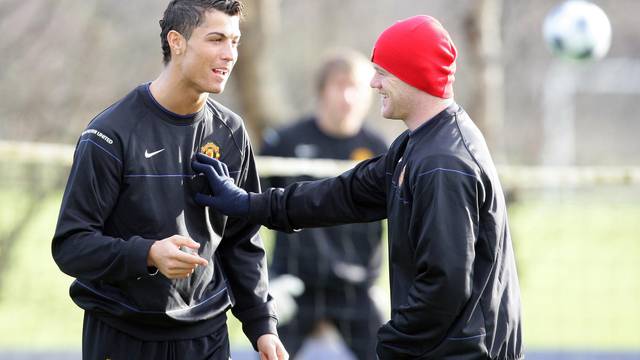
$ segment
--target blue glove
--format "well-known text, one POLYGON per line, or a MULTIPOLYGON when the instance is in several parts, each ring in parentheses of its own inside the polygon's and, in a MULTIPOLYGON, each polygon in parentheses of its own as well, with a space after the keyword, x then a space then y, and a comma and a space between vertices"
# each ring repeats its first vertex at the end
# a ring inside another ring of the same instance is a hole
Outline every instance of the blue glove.
POLYGON ((204 174, 210 189, 211 195, 204 194, 199 192, 195 194, 195 200, 198 204, 211 207, 228 216, 247 216, 249 211, 249 196, 246 191, 236 186, 233 179, 229 176, 229 172, 226 164, 201 153, 197 153, 195 158, 191 164, 192 168, 195 172, 204 174))

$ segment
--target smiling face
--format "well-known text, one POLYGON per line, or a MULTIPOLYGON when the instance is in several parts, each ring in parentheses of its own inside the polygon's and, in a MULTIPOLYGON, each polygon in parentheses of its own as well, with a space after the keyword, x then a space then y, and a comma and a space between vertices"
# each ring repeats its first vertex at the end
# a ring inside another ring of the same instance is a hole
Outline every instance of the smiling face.
POLYGON ((374 64, 375 72, 373 77, 369 85, 378 92, 382 98, 381 112, 382 116, 388 119, 395 119, 404 120, 408 119, 413 107, 413 96, 419 91, 401 80, 381 67, 374 64))
POLYGON ((212 93, 217 94, 223 91, 231 71, 238 57, 238 45, 240 37, 239 22, 239 16, 231 16, 216 10, 204 12, 203 20, 199 26, 194 28, 188 40, 176 33, 179 38, 172 43, 172 57, 171 62, 176 66, 184 84, 199 93, 212 93))

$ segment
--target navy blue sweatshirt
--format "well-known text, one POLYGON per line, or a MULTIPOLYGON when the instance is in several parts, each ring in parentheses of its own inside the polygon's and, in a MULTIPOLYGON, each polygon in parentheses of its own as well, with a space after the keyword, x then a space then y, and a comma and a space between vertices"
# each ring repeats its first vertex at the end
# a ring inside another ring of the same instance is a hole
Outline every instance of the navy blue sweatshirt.
POLYGON ((153 341, 194 338, 210 334, 226 324, 226 312, 230 307, 243 324, 243 330, 254 346, 258 337, 266 333, 275 333, 276 320, 273 304, 267 292, 267 274, 264 249, 258 234, 259 226, 238 218, 230 218, 194 203, 193 194, 207 190, 204 176, 196 176, 189 165, 196 152, 204 152, 226 163, 236 184, 249 191, 260 192, 259 181, 249 140, 240 117, 209 98, 203 110, 189 116, 181 116, 170 112, 155 102, 146 83, 140 86, 92 120, 77 142, 73 164, 62 202, 59 218, 52 244, 53 257, 61 270, 76 279, 71 286, 70 293, 75 303, 117 329, 141 339, 153 341), (147 267, 147 255, 153 242, 178 234, 200 243, 199 255, 209 261, 207 268, 200 266, 187 279, 171 280, 147 267))
POLYGON ((384 360, 415 359, 517 359, 523 358, 519 288, 503 193, 494 165, 481 133, 461 108, 454 104, 418 128, 400 135, 387 153, 359 164, 351 170, 335 178, 293 184, 283 189, 269 189, 260 194, 250 194, 250 221, 288 232, 298 228, 388 219, 390 281, 392 304, 391 320, 379 329, 377 355, 384 360))

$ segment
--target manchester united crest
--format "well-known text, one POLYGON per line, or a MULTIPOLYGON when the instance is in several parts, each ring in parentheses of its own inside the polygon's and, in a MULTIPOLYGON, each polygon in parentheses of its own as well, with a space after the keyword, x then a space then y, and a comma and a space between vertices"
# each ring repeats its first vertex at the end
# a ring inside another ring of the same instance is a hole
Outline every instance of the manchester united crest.
POLYGON ((202 153, 212 158, 219 159, 220 157, 220 147, 211 142, 210 142, 205 144, 205 145, 201 147, 201 153, 202 153))

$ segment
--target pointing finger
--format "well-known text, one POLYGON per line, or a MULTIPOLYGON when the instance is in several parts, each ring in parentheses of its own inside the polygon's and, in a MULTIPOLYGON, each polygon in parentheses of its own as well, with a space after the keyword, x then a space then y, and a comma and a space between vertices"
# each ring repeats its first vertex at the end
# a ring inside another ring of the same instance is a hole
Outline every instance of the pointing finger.
POLYGON ((196 250, 197 249, 201 246, 200 243, 197 242, 191 239, 186 239, 185 241, 181 243, 181 246, 184 246, 188 248, 196 250))
POLYGON ((199 243, 187 237, 179 235, 175 235, 174 237, 173 235, 173 243, 179 247, 181 246, 185 246, 193 249, 197 249, 201 246, 200 245, 199 243))
POLYGON ((180 251, 176 254, 175 255, 175 259, 181 262, 188 264, 192 264, 197 265, 206 266, 208 265, 208 261, 200 256, 189 254, 185 252, 181 251, 180 251))

